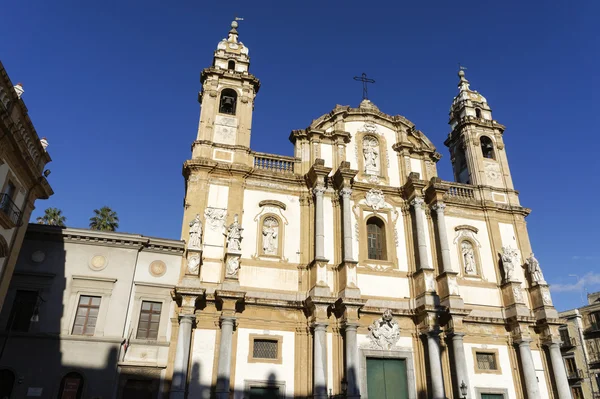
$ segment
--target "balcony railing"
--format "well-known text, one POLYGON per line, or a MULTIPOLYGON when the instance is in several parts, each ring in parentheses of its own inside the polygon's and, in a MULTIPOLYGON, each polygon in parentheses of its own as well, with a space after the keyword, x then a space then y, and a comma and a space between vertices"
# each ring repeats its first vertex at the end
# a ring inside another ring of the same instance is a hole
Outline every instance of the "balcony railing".
POLYGON ((475 192, 474 188, 469 187, 465 185, 452 184, 446 193, 446 196, 450 198, 471 199, 475 199, 475 192))
POLYGON ((600 363, 600 354, 598 353, 590 353, 588 357, 588 360, 590 364, 595 364, 600 363))
POLYGON ((561 344, 561 348, 564 349, 571 348, 576 346, 576 341, 574 337, 562 337, 563 341, 561 344))
POLYGON ((254 167, 258 169, 265 170, 277 173, 286 174, 294 174, 294 164, 295 158, 290 157, 278 156, 269 154, 261 153, 254 153, 254 167))
POLYGON ((577 369, 575 370, 567 370, 567 375, 568 379, 583 379, 583 373, 581 369, 577 369))
POLYGON ((0 210, 14 225, 18 225, 20 221, 21 213, 20 209, 16 205, 12 200, 8 194, 2 193, 0 196, 0 210))

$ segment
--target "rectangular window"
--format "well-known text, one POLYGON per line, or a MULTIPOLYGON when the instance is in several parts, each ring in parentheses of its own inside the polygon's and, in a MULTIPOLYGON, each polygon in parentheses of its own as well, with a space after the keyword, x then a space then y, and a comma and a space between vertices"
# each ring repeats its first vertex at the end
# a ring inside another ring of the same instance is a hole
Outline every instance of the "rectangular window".
POLYGON ((248 357, 248 363, 257 362, 282 364, 282 337, 273 335, 260 335, 250 334, 250 345, 248 357))
POLYGON ((478 369, 483 371, 488 370, 498 370, 497 365, 495 353, 480 352, 476 352, 476 356, 477 364, 478 369))
POLYGON ((29 329, 32 317, 36 306, 38 295, 38 291, 17 290, 9 318, 7 329, 14 331, 27 332, 29 329))
POLYGON ((162 303, 158 302, 142 301, 140 316, 138 326, 136 339, 157 340, 161 311, 162 307, 162 303))
POLYGON ((573 399, 584 399, 582 388, 580 387, 581 386, 571 387, 573 399))
POLYGON ((78 306, 72 333, 74 335, 86 335, 93 336, 98 316, 101 301, 101 297, 89 296, 84 296, 82 295, 79 300, 78 306))

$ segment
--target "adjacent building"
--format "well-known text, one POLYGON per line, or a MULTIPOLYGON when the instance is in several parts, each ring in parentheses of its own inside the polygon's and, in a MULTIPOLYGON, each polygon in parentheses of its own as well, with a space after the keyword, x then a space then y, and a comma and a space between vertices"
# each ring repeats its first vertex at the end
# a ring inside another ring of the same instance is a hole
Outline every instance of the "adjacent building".
POLYGON ((0 61, 0 309, 2 309, 6 293, 8 288, 28 222, 36 200, 49 198, 53 193, 43 173, 45 166, 51 159, 45 148, 46 142, 41 142, 28 115, 28 111, 21 97, 24 91, 21 84, 13 85, 0 61))
POLYGON ((0 350, 0 398, 40 397, 45 398, 149 398, 166 397, 164 381, 169 362, 171 318, 176 309, 170 294, 179 279, 181 260, 184 247, 183 242, 123 233, 105 232, 31 224, 28 228, 3 310, 0 314, 1 345, 0 350))
POLYGON ((573 399, 590 398, 596 399, 600 398, 600 292, 588 294, 588 306, 559 313, 560 317, 566 320, 566 324, 560 327, 560 331, 562 342, 561 347, 563 351, 563 356, 572 393, 573 399))

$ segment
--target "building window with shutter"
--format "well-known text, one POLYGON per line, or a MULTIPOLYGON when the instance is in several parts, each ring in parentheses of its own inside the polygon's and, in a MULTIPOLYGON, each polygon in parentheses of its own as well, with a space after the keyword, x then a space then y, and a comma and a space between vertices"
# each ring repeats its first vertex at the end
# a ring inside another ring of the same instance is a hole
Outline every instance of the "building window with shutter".
POLYGON ((282 337, 273 335, 260 335, 250 334, 250 344, 248 362, 276 363, 281 365, 282 361, 282 337))
POLYGON ((101 301, 101 297, 93 296, 86 296, 82 295, 79 299, 75 320, 72 332, 73 335, 84 335, 93 336, 94 334, 101 301))
POLYGON ((36 305, 38 297, 38 291, 17 290, 12 306, 7 326, 11 331, 28 332, 30 327, 31 321, 36 305))
POLYGON ((379 260, 387 260, 386 247, 385 225, 381 219, 377 217, 372 217, 367 220, 367 235, 368 255, 368 259, 379 260))
POLYGON ((136 338, 138 339, 153 340, 157 340, 162 306, 162 303, 158 302, 142 301, 141 309, 136 338))
POLYGON ((475 373, 484 373, 501 374, 500 365, 498 359, 498 350, 488 350, 490 349, 483 350, 479 348, 473 348, 473 353, 475 362, 475 373))

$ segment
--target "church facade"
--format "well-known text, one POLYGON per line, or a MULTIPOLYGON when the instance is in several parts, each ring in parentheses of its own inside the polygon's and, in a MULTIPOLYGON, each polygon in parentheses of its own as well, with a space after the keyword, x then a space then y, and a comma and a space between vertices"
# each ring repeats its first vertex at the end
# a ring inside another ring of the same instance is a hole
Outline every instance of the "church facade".
POLYGON ((213 64, 201 72, 200 119, 191 157, 182 167, 186 183, 182 237, 186 242, 181 275, 172 295, 177 305, 172 321, 171 353, 166 377, 171 376, 170 398, 326 398, 330 397, 365 398, 571 398, 560 349, 559 318, 528 237, 525 219, 530 210, 522 206, 513 185, 503 138, 504 126, 494 120, 486 99, 471 88, 462 70, 459 74, 459 90, 450 107, 450 133, 444 144, 449 148, 456 181, 443 181, 437 176, 436 165, 441 157, 432 142, 407 118, 383 113, 367 98, 356 108, 338 105, 303 129, 291 131, 295 157, 253 152, 250 145, 254 101, 261 83, 250 71, 249 49, 239 41, 235 21, 227 37, 217 44, 213 64))

